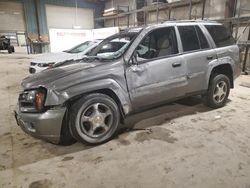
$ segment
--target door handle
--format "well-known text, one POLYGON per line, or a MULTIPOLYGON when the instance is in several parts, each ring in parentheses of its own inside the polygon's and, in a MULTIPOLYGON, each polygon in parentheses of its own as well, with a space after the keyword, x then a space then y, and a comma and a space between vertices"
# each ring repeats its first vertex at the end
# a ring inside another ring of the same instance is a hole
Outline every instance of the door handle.
POLYGON ((214 58, 211 54, 211 56, 207 56, 207 60, 212 60, 214 58))
POLYGON ((176 68, 174 67, 180 67, 181 65, 181 63, 180 62, 176 62, 172 64, 172 67, 176 68))

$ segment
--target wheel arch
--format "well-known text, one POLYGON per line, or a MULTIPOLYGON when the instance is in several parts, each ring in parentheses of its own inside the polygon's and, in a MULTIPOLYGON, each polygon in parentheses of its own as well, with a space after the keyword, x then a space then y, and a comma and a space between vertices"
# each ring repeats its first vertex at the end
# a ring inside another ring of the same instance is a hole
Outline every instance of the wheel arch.
POLYGON ((229 63, 226 63, 222 64, 214 65, 211 69, 208 79, 208 84, 210 84, 210 81, 213 76, 213 75, 218 74, 223 74, 227 76, 229 78, 230 82, 230 88, 234 88, 234 84, 233 69, 231 64, 229 63))
POLYGON ((108 96, 114 100, 118 106, 121 114, 122 121, 124 120, 126 113, 127 110, 123 103, 121 101, 117 94, 111 89, 109 88, 104 88, 102 89, 93 90, 91 91, 82 93, 75 96, 71 98, 64 102, 64 105, 68 107, 69 107, 75 102, 84 96, 87 95, 95 93, 99 93, 104 94, 108 96))

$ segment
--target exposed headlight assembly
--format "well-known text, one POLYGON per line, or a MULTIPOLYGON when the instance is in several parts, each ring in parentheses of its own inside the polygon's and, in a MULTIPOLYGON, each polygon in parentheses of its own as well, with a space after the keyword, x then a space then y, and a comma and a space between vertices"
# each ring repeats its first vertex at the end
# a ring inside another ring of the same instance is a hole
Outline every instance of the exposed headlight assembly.
POLYGON ((23 112, 40 113, 45 111, 45 107, 44 105, 46 97, 46 89, 44 88, 39 88, 37 89, 31 90, 27 90, 20 94, 19 97, 19 103, 20 111, 23 112))

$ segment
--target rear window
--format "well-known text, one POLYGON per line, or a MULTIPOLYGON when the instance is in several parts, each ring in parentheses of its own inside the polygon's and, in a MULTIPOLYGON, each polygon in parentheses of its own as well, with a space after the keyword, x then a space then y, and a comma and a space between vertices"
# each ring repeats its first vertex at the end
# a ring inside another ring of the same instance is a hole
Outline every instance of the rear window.
POLYGON ((220 25, 205 25, 205 26, 213 39, 217 47, 223 47, 233 45, 235 44, 235 40, 234 39, 231 35, 230 32, 228 32, 224 26, 220 25))

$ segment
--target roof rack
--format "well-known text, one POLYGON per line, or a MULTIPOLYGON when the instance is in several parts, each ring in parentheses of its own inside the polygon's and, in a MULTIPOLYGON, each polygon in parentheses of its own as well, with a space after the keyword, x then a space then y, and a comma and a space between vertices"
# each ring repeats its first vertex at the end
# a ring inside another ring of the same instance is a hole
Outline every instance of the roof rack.
POLYGON ((205 22, 216 23, 218 22, 211 20, 205 19, 203 20, 171 20, 163 22, 161 23, 188 23, 189 22, 198 23, 202 22, 200 23, 205 22))

